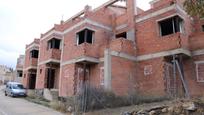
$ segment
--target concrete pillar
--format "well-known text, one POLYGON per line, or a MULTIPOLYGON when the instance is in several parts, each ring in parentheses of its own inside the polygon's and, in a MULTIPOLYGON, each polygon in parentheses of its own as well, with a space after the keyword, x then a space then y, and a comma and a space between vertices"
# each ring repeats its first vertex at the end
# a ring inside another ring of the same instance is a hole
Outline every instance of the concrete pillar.
POLYGON ((111 65, 111 58, 110 49, 106 49, 104 53, 105 54, 104 59, 104 87, 106 91, 111 91, 112 87, 112 78, 111 80, 112 75, 111 72, 112 74, 111 65))
POLYGON ((127 39, 133 41, 136 47, 135 38, 135 16, 137 13, 137 9, 136 0, 127 0, 127 15, 128 23, 127 21, 128 28, 127 35, 127 39))

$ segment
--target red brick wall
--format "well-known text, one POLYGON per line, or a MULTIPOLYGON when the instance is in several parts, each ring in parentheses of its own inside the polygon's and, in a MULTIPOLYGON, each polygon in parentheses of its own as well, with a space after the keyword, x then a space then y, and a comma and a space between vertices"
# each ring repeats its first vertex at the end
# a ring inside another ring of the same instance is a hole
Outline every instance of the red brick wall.
POLYGON ((111 68, 112 70, 112 91, 118 95, 127 95, 129 91, 130 92, 133 92, 135 90, 136 86, 135 82, 136 83, 137 82, 136 73, 137 75, 136 70, 136 63, 125 59, 123 58, 112 56, 111 68))
POLYGON ((36 85, 36 89, 43 89, 45 87, 45 83, 46 69, 46 65, 39 65, 37 71, 36 85))
MULTIPOLYGON (((189 38, 188 40, 189 31, 191 31, 187 29, 190 25, 186 23, 184 24, 185 26, 185 33, 183 34, 178 34, 180 33, 163 36, 160 36, 159 27, 157 20, 167 17, 176 13, 176 11, 174 10, 152 18, 138 23, 137 22, 136 31, 137 29, 136 36, 136 41, 138 50, 138 54, 140 55, 152 53, 158 52, 175 49, 180 48, 189 48, 189 42, 188 44, 189 38)), ((188 20, 187 18, 186 20, 188 20)))
POLYGON ((136 84, 139 89, 140 94, 151 95, 161 96, 166 94, 165 89, 164 82, 164 70, 163 65, 164 67, 164 62, 163 58, 155 58, 157 59, 145 60, 147 61, 138 62, 137 65, 136 84), (147 66, 152 66, 152 73, 150 74, 145 76, 144 73, 144 67, 147 66))
POLYGON ((66 65, 61 67, 62 70, 60 71, 62 71, 60 81, 59 92, 59 96, 73 96, 74 94, 74 84, 75 68, 75 64, 69 64, 71 65, 66 65))
POLYGON ((188 59, 184 61, 184 72, 185 78, 187 81, 190 92, 190 95, 193 96, 201 96, 203 95, 203 91, 204 83, 200 82, 197 82, 196 69, 196 65, 194 61, 203 61, 204 59, 204 55, 202 56, 197 56, 192 59, 188 59))
POLYGON ((28 72, 29 71, 25 70, 24 69, 22 79, 22 83, 26 89, 27 87, 28 89, 28 79, 29 75, 28 77, 28 72))
POLYGON ((97 58, 103 56, 104 52, 104 48, 107 47, 107 41, 109 37, 110 33, 100 28, 95 27, 88 24, 84 25, 80 26, 82 27, 77 28, 70 32, 65 34, 64 41, 64 46, 63 59, 62 57, 63 62, 69 60, 82 56, 86 56, 97 57, 97 58), (94 36, 93 44, 81 44, 78 46, 77 47, 76 37, 76 33, 78 32, 86 26, 87 26, 96 30, 94 36))

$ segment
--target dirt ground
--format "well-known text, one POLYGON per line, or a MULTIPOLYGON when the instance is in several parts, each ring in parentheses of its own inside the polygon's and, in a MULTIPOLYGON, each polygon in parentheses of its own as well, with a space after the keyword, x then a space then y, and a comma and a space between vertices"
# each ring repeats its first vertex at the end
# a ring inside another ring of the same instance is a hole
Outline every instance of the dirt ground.
POLYGON ((106 109, 90 112, 83 114, 86 115, 204 115, 204 101, 198 100, 194 100, 176 99, 178 100, 166 101, 153 103, 138 105, 131 106, 125 107, 116 108, 110 109, 106 109))

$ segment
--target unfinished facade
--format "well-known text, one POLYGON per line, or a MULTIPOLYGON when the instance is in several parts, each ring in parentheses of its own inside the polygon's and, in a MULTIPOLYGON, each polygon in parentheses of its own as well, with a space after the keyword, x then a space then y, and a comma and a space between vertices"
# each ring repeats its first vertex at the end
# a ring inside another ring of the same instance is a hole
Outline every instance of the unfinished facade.
POLYGON ((60 67, 61 57, 62 43, 62 39, 63 37, 61 33, 62 33, 62 25, 55 25, 51 30, 46 33, 41 35, 40 44, 40 51, 38 65, 37 78, 36 89, 42 90, 44 89, 53 90, 58 92, 59 85, 60 67))
POLYGON ((39 53, 39 44, 40 40, 38 39, 34 39, 34 40, 31 44, 27 45, 26 44, 25 58, 25 62, 23 68, 23 81, 22 79, 24 87, 30 89, 35 89, 36 80, 37 72, 37 68, 39 53))
POLYGON ((204 28, 204 20, 202 19, 189 17, 183 9, 182 4, 183 0, 154 0, 150 3, 151 7, 149 10, 145 11, 137 7, 136 0, 111 0, 97 8, 92 10, 90 6, 86 6, 83 10, 68 20, 59 24, 41 36, 40 40, 39 59, 38 63, 36 89, 58 89, 60 97, 72 96, 76 94, 87 85, 98 88, 102 88, 108 91, 112 91, 118 95, 126 95, 130 92, 136 91, 140 94, 162 96, 166 95, 186 97, 201 95, 204 84, 204 28))
POLYGON ((16 69, 16 75, 14 79, 14 81, 22 83, 20 82, 22 82, 23 72, 24 58, 25 56, 24 55, 20 55, 17 60, 16 69))

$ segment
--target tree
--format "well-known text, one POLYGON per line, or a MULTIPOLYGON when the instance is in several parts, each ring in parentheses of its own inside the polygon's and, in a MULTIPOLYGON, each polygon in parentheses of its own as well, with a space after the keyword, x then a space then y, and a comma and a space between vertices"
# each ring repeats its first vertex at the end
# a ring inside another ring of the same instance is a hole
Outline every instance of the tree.
POLYGON ((192 16, 197 16, 201 18, 203 18, 204 16, 204 0, 185 0, 184 5, 184 7, 187 13, 192 16))

